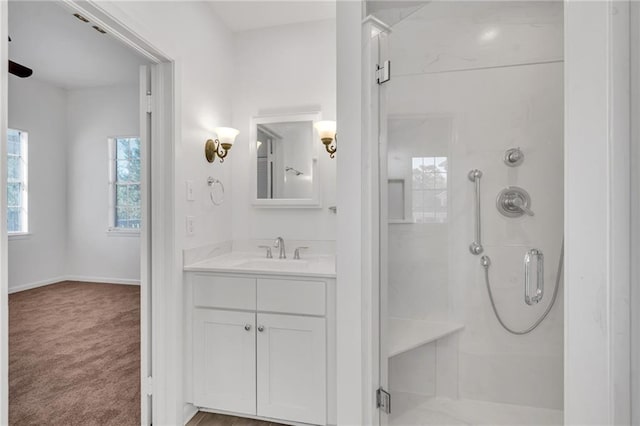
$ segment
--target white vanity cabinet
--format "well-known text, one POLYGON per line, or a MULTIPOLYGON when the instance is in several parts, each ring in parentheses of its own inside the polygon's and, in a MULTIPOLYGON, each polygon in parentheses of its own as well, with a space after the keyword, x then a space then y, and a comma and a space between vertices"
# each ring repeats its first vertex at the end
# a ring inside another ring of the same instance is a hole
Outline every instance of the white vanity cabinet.
POLYGON ((335 401, 329 401, 328 394, 335 398, 335 280, 330 278, 288 277, 217 274, 206 272, 187 272, 187 281, 192 299, 188 308, 192 323, 190 335, 192 403, 199 409, 297 423, 320 425, 334 423, 335 401))
POLYGON ((257 314, 258 321, 257 346, 257 415, 272 418, 277 418, 315 424, 326 424, 326 343, 325 318, 319 318, 282 315, 278 314, 257 314))
POLYGON ((194 373, 194 404, 203 407, 218 407, 219 409, 246 414, 255 414, 256 398, 256 359, 255 314, 251 313, 210 309, 195 309, 193 315, 194 337, 194 373))

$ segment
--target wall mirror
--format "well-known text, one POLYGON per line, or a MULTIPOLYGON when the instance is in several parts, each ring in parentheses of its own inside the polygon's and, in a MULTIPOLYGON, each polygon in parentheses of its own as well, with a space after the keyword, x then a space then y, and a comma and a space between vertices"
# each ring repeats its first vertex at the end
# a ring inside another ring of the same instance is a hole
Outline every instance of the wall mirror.
POLYGON ((312 124, 320 119, 320 113, 308 113, 282 116, 256 117, 252 120, 250 141, 252 157, 253 193, 255 207, 288 207, 307 208, 320 207, 319 192, 320 181, 317 167, 319 142, 312 124))

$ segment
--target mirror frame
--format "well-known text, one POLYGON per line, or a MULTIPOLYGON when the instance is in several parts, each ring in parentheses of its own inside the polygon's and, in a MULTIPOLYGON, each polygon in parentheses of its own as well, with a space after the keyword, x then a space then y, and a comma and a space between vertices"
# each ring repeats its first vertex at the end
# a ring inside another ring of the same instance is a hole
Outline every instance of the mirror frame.
POLYGON ((299 113, 283 115, 255 116, 250 120, 249 147, 251 167, 251 195, 252 205, 256 208, 321 208, 320 189, 320 176, 318 164, 318 147, 322 145, 312 124, 322 119, 320 112, 311 112, 307 113, 299 113), (260 124, 265 124, 287 122, 299 122, 302 121, 311 121, 313 138, 311 150, 312 190, 312 198, 290 199, 258 199, 257 194, 257 126, 260 124))

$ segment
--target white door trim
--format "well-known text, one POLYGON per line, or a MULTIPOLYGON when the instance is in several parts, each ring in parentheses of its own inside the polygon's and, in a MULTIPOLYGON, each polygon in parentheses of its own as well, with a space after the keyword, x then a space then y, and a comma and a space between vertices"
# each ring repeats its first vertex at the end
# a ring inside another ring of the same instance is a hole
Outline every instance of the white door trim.
MULTIPOLYGON (((176 277, 180 278, 175 241, 175 163, 174 142, 176 131, 175 113, 179 94, 175 86, 174 62, 124 24, 107 12, 95 1, 59 0, 65 6, 80 13, 91 21, 98 24, 119 40, 148 58, 152 65, 153 117, 152 125, 153 147, 151 154, 151 206, 145 217, 143 209, 143 223, 151 223, 153 230, 141 232, 141 262, 148 258, 153 287, 151 328, 153 333, 151 356, 154 374, 154 398, 152 418, 154 424, 179 424, 182 419, 180 368, 181 351, 175 343, 180 340, 180 299, 175 293, 180 286, 173 286, 176 277)), ((0 424, 8 424, 8 277, 6 215, 6 137, 7 133, 8 29, 8 8, 6 0, 0 3, 0 141, 0 261, 0 424)), ((148 363, 148 351, 142 349, 141 354, 142 391, 141 396, 141 424, 151 424, 146 408, 145 380, 148 363)), ((141 277, 141 297, 151 288, 144 265, 141 277)), ((147 327, 146 315, 147 304, 141 303, 142 333, 147 327)))
POLYGON ((630 424, 630 307, 630 120, 629 1, 605 0, 595 2, 567 1, 565 5, 565 245, 565 333, 564 392, 565 424, 630 424))
POLYGON ((640 424, 640 332, 640 288, 638 284, 640 280, 640 120, 638 120, 640 109, 640 4, 631 1, 631 18, 630 22, 631 28, 631 112, 630 116, 635 118, 631 120, 631 205, 631 296, 631 361, 631 424, 640 424))
POLYGON ((8 332, 8 258, 7 254, 8 248, 7 223, 7 196, 6 192, 7 180, 7 163, 6 159, 7 147, 8 112, 8 2, 0 0, 0 137, 0 248, 0 424, 8 425, 8 332))

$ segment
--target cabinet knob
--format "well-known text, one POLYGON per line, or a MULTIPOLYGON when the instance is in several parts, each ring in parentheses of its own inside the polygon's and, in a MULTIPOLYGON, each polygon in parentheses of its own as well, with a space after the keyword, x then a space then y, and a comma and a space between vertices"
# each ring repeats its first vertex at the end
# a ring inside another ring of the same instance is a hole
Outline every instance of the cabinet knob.
POLYGON ((264 326, 260 325, 259 327, 258 325, 258 330, 259 332, 263 332, 264 330, 264 326))
POLYGON ((246 324, 244 327, 244 328, 246 331, 250 331, 251 330, 251 326, 250 324, 246 324))

